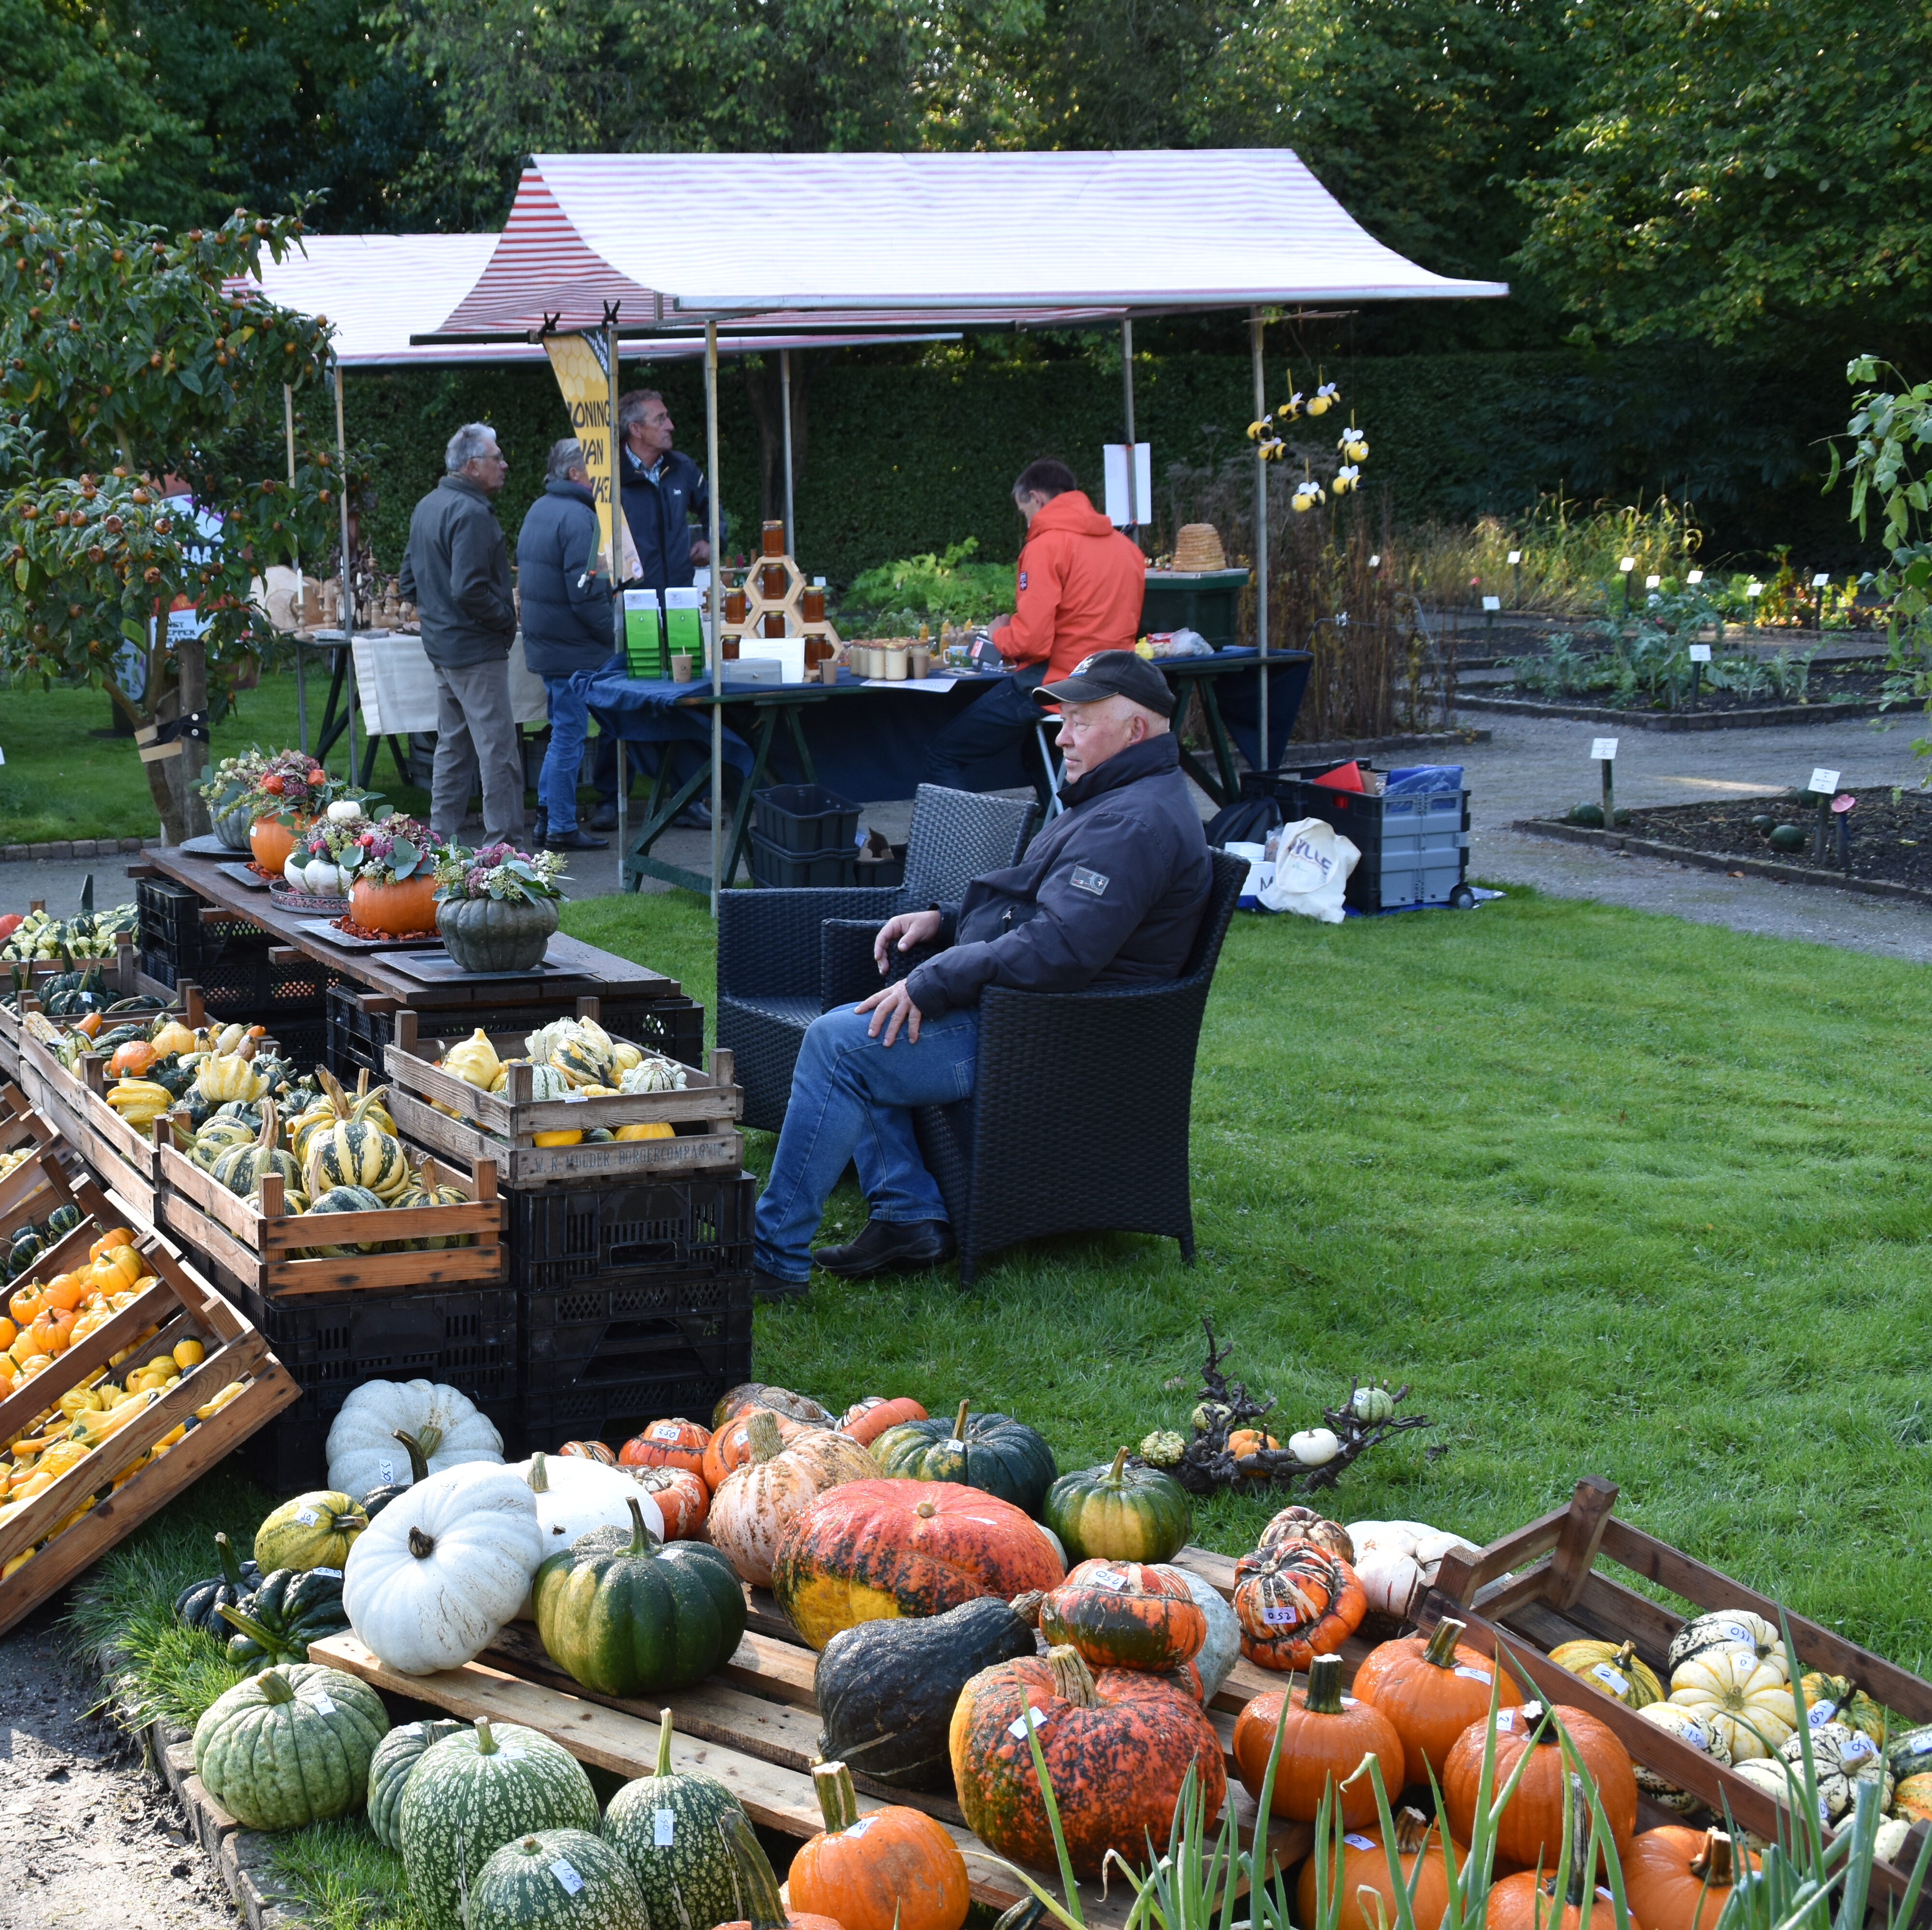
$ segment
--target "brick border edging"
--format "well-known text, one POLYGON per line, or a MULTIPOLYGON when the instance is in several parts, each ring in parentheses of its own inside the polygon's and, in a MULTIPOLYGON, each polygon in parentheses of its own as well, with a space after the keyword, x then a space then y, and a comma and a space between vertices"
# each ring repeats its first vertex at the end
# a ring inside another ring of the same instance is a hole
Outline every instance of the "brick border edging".
POLYGON ((1932 889, 1820 871, 1814 868, 1745 857, 1706 852, 1614 831, 1546 820, 1527 819, 1513 821, 1508 828, 1514 832, 1664 860, 1696 869, 1760 877, 1780 883, 1822 887, 1902 902, 1932 905, 1932 889))
POLYGON ((1570 706, 1535 703, 1526 700, 1466 695, 1458 690, 1457 707, 1489 710, 1534 719, 1622 724, 1640 729, 1671 732, 1782 727, 1880 716, 1887 707, 1876 700, 1811 706, 1785 706, 1761 710, 1726 713, 1643 713, 1584 705, 1570 706))
POLYGON ((124 854, 137 855, 146 848, 160 848, 161 839, 136 838, 64 840, 29 845, 10 845, 0 847, 0 863, 98 857, 124 854))

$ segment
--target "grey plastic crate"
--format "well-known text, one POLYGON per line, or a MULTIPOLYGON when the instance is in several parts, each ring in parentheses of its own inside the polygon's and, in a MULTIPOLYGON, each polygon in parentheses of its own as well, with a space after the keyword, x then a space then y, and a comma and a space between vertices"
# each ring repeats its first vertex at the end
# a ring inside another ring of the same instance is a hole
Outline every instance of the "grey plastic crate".
POLYGON ((1316 767, 1298 777, 1269 779, 1266 788, 1278 799, 1286 820, 1316 816, 1329 823, 1357 846, 1362 857, 1348 882, 1345 898, 1348 905, 1366 913, 1450 904, 1466 881, 1470 824, 1468 790, 1390 795, 1337 791, 1311 781, 1321 770, 1316 767))

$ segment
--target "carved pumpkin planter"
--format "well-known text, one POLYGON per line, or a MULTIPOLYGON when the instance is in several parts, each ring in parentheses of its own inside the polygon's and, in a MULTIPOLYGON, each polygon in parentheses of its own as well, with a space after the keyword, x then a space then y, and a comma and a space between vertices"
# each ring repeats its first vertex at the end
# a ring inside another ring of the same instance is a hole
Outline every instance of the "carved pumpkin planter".
POLYGON ((292 828, 266 815, 253 820, 248 831, 248 844, 257 866, 280 878, 289 857, 293 853, 298 835, 307 830, 308 818, 299 818, 292 828))

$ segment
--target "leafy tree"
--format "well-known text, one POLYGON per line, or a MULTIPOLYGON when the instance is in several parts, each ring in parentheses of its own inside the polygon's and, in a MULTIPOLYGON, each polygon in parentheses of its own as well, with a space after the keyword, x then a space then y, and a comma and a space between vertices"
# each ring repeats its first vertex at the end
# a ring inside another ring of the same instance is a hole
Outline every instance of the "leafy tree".
MULTIPOLYGON (((158 230, 112 221, 92 205, 59 213, 0 193, 0 668, 25 681, 83 681, 106 689, 117 709, 139 728, 199 710, 268 639, 249 596, 251 578, 272 563, 326 553, 334 533, 340 482, 333 455, 322 448, 299 452, 296 482, 287 481, 280 434, 284 385, 299 391, 320 380, 327 353, 328 326, 230 286, 250 275, 264 251, 278 257, 297 242, 301 222, 234 215, 218 228, 166 238, 158 230), (169 644, 165 620, 177 599, 208 620, 200 638, 169 644), (212 545, 167 485, 170 476, 186 482, 194 507, 222 518, 220 539, 212 545), (123 689, 112 671, 128 644, 143 655, 140 689, 123 689)), ((188 834, 194 816, 188 785, 203 759, 190 754, 146 765, 157 806, 172 840, 188 834)))
POLYGON ((1921 331, 1932 315, 1932 260, 1923 213, 1932 191, 1932 95, 1923 80, 1932 49, 1932 9, 1877 0, 1640 0, 1616 9, 1586 0, 1573 17, 1581 71, 1576 107, 1556 143, 1556 165, 1524 190, 1534 219, 1520 260, 1591 327, 1620 340, 1670 336, 1717 343, 1864 344, 1921 331))

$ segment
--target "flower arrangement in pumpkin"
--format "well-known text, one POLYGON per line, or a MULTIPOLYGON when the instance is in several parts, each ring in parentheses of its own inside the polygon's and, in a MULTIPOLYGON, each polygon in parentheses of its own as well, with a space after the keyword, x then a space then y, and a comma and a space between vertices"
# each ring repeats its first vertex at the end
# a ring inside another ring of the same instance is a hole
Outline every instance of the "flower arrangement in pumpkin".
POLYGON ((457 902, 487 899, 506 902, 526 902, 561 898, 560 881, 567 875, 566 860, 561 853, 528 854, 506 842, 472 850, 452 845, 437 853, 434 866, 437 902, 457 902))
POLYGON ((219 815, 246 809, 254 818, 270 818, 292 830, 340 794, 340 786, 319 761, 298 749, 265 752, 253 747, 248 753, 225 761, 200 788, 212 812, 219 815))
POLYGON ((350 914, 337 922, 352 936, 430 936, 435 934, 435 875, 443 842, 430 827, 404 814, 387 810, 368 822, 345 845, 336 863, 340 884, 350 900, 350 914))

